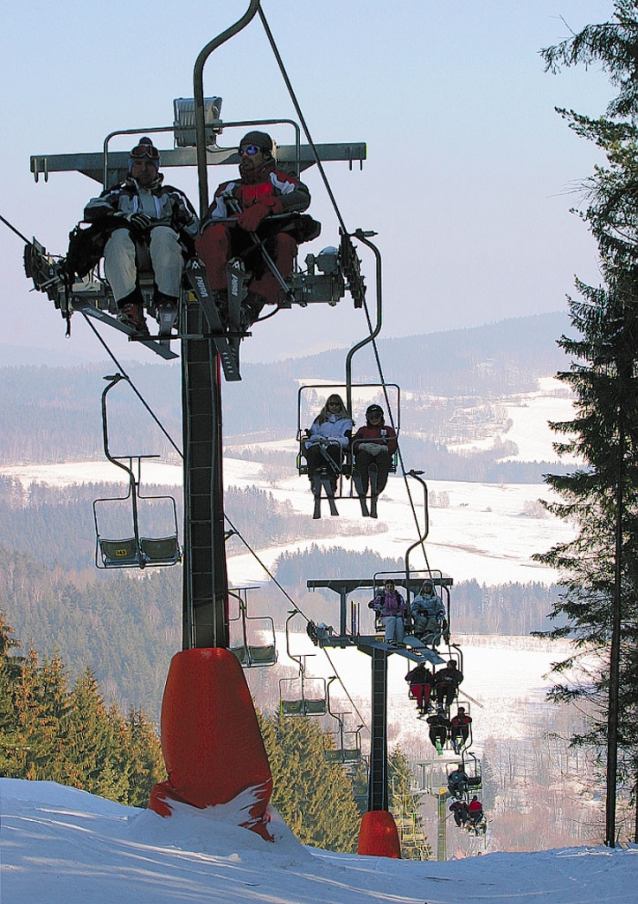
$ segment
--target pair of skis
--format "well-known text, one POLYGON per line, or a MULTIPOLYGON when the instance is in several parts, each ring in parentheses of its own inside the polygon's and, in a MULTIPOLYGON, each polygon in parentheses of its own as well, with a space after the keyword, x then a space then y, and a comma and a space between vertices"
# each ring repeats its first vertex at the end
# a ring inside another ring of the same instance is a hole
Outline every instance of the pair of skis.
MULTIPOLYGON (((325 495, 328 501, 331 516, 339 516, 335 501, 334 490, 331 480, 340 473, 332 460, 322 448, 323 455, 331 462, 330 466, 315 474, 312 483, 312 489, 314 496, 314 506, 313 519, 321 519, 321 507, 322 491, 325 491, 325 495)), ((378 518, 377 504, 378 496, 378 473, 376 465, 372 464, 369 468, 369 474, 371 495, 369 508, 360 475, 355 469, 353 473, 353 479, 360 503, 363 517, 378 518)))
POLYGON ((204 264, 198 259, 191 260, 186 269, 186 274, 192 290, 197 298, 206 319, 213 343, 219 356, 226 380, 233 383, 242 379, 239 369, 239 345, 242 337, 247 334, 241 330, 241 303, 245 294, 245 269, 241 260, 234 258, 227 264, 228 296, 228 329, 224 328, 216 302, 215 293, 210 288, 204 264))

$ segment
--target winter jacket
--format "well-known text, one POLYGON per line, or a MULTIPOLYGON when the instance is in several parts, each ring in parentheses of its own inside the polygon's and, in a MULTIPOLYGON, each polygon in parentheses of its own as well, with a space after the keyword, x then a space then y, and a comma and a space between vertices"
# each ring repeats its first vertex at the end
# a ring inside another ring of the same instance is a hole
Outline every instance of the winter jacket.
POLYGON ((433 618, 439 620, 445 619, 445 609, 441 599, 434 590, 430 595, 424 596, 420 594, 415 597, 411 604, 411 610, 413 617, 421 616, 428 619, 433 618))
POLYGON ((231 198, 238 204, 242 211, 256 203, 267 203, 276 198, 281 202, 282 212, 287 213, 299 212, 307 209, 311 201, 309 189, 292 175, 276 169, 273 161, 272 167, 264 166, 254 180, 248 181, 244 178, 239 178, 221 184, 217 189, 213 200, 202 226, 204 228, 216 219, 224 219, 235 216, 237 212, 234 204, 228 203, 231 198))
POLYGON ((401 594, 396 591, 384 591, 379 594, 369 603, 369 607, 375 609, 381 617, 390 617, 405 616, 406 612, 406 604, 401 594))
POLYGON ((472 722, 472 718, 466 714, 462 716, 456 715, 451 720, 451 724, 452 728, 464 727, 469 726, 472 722))
POLYGON ((422 663, 413 669, 405 676, 405 680, 409 682, 411 687, 414 686, 425 685, 434 686, 434 682, 432 674, 422 663))
POLYGON ((122 183, 104 191, 100 196, 89 201, 84 212, 84 219, 88 222, 98 222, 119 213, 126 215, 134 213, 143 213, 153 221, 152 225, 162 225, 170 227, 189 243, 198 235, 198 219, 187 197, 177 188, 163 184, 163 174, 159 174, 148 188, 143 188, 130 176, 122 183))
POLYGON ((357 431, 353 439, 353 451, 356 456, 360 443, 364 442, 374 442, 377 444, 386 445, 389 451, 390 455, 393 455, 397 448, 396 432, 391 426, 362 426, 357 431))
POLYGON ((348 447, 350 440, 350 435, 353 424, 352 420, 346 416, 337 416, 330 414, 326 420, 320 424, 316 418, 309 430, 310 435, 304 444, 307 448, 320 442, 322 438, 332 442, 339 443, 344 451, 348 447))
POLYGON ((463 674, 457 669, 451 669, 445 668, 435 674, 436 682, 437 686, 452 686, 456 687, 463 681, 463 674))

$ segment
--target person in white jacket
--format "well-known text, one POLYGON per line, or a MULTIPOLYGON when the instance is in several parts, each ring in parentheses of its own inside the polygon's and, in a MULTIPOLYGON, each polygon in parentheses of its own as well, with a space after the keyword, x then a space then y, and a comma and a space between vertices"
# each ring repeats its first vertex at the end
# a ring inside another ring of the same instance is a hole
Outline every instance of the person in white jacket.
POLYGON ((312 485, 316 471, 326 467, 334 491, 337 484, 337 477, 341 470, 344 455, 350 443, 353 423, 339 394, 332 394, 328 398, 324 406, 307 431, 307 436, 303 442, 304 452, 308 467, 308 476, 312 485))
POLYGON ((149 137, 143 137, 129 154, 129 175, 125 181, 108 189, 88 203, 84 212, 84 220, 102 227, 106 241, 104 250, 105 274, 112 289, 119 312, 118 319, 142 338, 150 335, 144 316, 143 300, 138 284, 137 261, 137 245, 148 245, 156 287, 154 304, 177 304, 185 260, 194 250, 194 241, 198 232, 198 220, 188 198, 179 190, 163 183, 163 174, 159 173, 160 155, 149 137))

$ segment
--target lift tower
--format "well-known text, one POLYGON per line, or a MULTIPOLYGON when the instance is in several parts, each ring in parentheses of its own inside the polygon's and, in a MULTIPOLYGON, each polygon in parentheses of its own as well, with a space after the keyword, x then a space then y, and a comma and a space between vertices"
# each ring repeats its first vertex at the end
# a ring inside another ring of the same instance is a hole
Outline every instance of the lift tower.
MULTIPOLYGON (((186 292, 178 313, 178 332, 142 341, 164 358, 176 357, 169 347, 171 338, 181 340, 184 465, 184 564, 182 653, 173 657, 165 691, 162 712, 162 745, 170 780, 155 787, 150 804, 161 815, 171 815, 167 799, 180 800, 201 807, 224 803, 250 788, 257 799, 245 824, 268 837, 265 813, 272 781, 251 699, 237 658, 229 651, 228 588, 225 548, 222 467, 222 417, 220 347, 227 340, 211 326, 212 305, 207 309, 200 296, 186 292)), ((162 152, 162 167, 198 165, 200 214, 203 218, 208 208, 208 165, 240 163, 234 149, 218 149, 214 136, 230 126, 252 127, 284 122, 296 127, 296 145, 278 148, 278 162, 293 163, 297 172, 322 160, 364 161, 365 143, 301 146, 299 127, 291 120, 221 122, 218 105, 205 105, 203 94, 203 66, 212 52, 244 28, 259 12, 266 28, 259 0, 251 0, 245 15, 202 49, 194 68, 194 146, 183 141, 184 126, 176 122, 171 126, 123 130, 107 135, 102 153, 31 156, 31 170, 36 179, 56 171, 78 171, 103 183, 105 188, 127 177, 128 152, 109 152, 108 145, 113 136, 175 131, 177 148, 162 152)), ((72 286, 35 240, 30 247, 28 273, 66 315, 77 309, 125 332, 126 328, 115 319, 103 281, 94 299, 72 286)), ((325 281, 331 286, 328 296, 316 290, 323 277, 311 275, 304 286, 305 276, 292 287, 287 302, 305 305, 313 301, 335 302, 332 276, 325 281)), ((341 241, 352 259, 354 252, 349 236, 342 232, 341 241)))

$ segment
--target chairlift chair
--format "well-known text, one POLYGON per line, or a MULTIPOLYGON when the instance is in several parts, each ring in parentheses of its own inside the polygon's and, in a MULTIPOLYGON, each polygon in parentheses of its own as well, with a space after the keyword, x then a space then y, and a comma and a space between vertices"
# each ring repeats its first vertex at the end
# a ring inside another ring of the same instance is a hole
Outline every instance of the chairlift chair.
POLYGON ((229 617, 229 629, 231 637, 230 650, 245 668, 274 666, 277 661, 276 638, 273 618, 269 616, 254 616, 248 615, 247 595, 248 591, 255 588, 244 587, 229 591, 229 595, 238 602, 238 615, 229 617))
POLYGON ((107 396, 109 391, 122 380, 126 378, 119 374, 105 377, 109 382, 102 394, 102 412, 104 449, 106 458, 128 475, 128 487, 125 495, 98 499, 93 502, 93 510, 96 539, 95 564, 99 568, 143 568, 153 566, 171 566, 181 561, 181 551, 178 535, 176 500, 170 495, 144 495, 140 492, 142 460, 160 457, 156 455, 112 456, 109 447, 107 411, 107 396), (159 537, 144 536, 140 533, 139 514, 141 502, 145 505, 160 502, 168 503, 170 514, 170 533, 159 537), (130 511, 128 518, 131 529, 124 537, 107 537, 101 527, 106 511, 113 512, 115 507, 124 503, 127 510, 130 502, 130 511))
POLYGON ((287 656, 298 665, 298 673, 297 677, 279 679, 280 697, 280 711, 284 715, 324 716, 328 711, 328 697, 327 684, 325 678, 307 677, 305 662, 307 655, 292 654, 290 647, 290 622, 299 614, 299 610, 295 609, 290 611, 285 623, 286 643, 287 656))
MULTIPOLYGON (((308 468, 305 456, 305 448, 306 432, 329 395, 340 394, 352 416, 359 416, 365 423, 365 409, 373 402, 379 402, 386 412, 388 424, 394 427, 398 441, 400 429, 400 390, 397 384, 384 384, 363 383, 361 384, 317 384, 301 386, 298 391, 297 420, 297 432, 296 436, 299 447, 296 463, 299 476, 308 475, 308 468)), ((344 478, 351 481, 354 471, 354 459, 350 445, 345 451, 341 465, 337 466, 326 456, 325 479, 320 479, 331 507, 331 514, 338 514, 333 505, 333 499, 359 498, 353 481, 347 489, 344 484, 344 478), (329 481, 337 476, 337 488, 333 494, 329 481)), ((391 459, 389 473, 396 473, 399 454, 395 452, 391 459)), ((320 508, 318 513, 315 506, 315 517, 320 517, 320 508)), ((355 421, 352 434, 356 433, 357 425, 355 421)))

